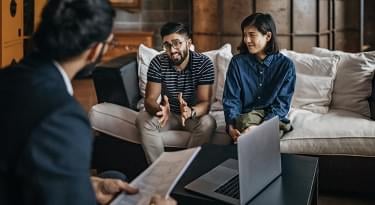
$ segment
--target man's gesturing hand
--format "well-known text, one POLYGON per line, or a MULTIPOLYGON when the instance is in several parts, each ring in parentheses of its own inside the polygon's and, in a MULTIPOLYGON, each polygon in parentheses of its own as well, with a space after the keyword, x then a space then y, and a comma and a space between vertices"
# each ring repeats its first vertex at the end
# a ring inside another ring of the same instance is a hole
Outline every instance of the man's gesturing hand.
POLYGON ((191 109, 187 104, 187 102, 183 99, 182 94, 183 93, 179 93, 179 96, 178 97, 180 105, 181 119, 182 126, 185 126, 185 121, 189 118, 190 118, 192 110, 191 109))
POLYGON ((170 107, 169 103, 168 98, 165 94, 163 97, 163 105, 160 105, 161 110, 156 113, 156 116, 160 117, 159 122, 161 127, 164 127, 168 120, 169 119, 170 107))

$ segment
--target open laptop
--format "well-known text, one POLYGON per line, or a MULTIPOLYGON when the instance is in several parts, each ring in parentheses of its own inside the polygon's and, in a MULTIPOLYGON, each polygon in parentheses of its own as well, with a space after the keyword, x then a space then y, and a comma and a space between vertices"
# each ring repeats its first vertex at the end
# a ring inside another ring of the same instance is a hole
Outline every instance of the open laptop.
POLYGON ((185 186, 185 189, 192 191, 232 204, 245 204, 249 201, 276 178, 281 175, 281 162, 280 149, 279 126, 279 121, 278 116, 264 122, 250 131, 239 137, 238 142, 238 161, 233 159, 228 159, 210 171, 185 186))

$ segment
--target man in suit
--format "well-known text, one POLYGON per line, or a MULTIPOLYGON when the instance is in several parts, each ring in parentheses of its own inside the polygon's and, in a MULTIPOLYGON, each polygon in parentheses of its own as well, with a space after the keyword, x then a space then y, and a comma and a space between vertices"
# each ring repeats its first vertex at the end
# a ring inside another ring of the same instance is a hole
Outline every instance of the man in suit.
MULTIPOLYGON (((106 204, 120 191, 125 191, 131 194, 136 193, 137 189, 131 187, 126 183, 119 180, 90 177, 89 173, 93 139, 90 125, 85 113, 73 96, 73 91, 70 80, 85 66, 98 62, 113 37, 112 32, 114 11, 107 0, 49 0, 43 10, 41 22, 33 38, 36 50, 26 57, 17 65, 0 70, 0 179, 0 204, 30 204, 34 205, 53 204, 69 205, 76 204, 84 205, 97 203, 106 204)), ((166 200, 156 196, 151 203, 158 204, 175 204, 175 200, 166 200)))

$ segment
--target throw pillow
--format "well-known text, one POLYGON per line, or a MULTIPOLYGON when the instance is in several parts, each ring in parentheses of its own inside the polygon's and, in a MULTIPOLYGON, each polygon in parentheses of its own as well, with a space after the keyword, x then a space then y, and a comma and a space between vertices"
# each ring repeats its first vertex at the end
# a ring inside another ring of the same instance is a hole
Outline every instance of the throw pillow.
POLYGON ((368 98, 371 94, 372 87, 371 85, 375 69, 375 51, 370 52, 350 53, 339 51, 331 51, 327 49, 314 47, 312 51, 313 54, 319 56, 329 56, 336 55, 340 56, 340 61, 338 64, 338 69, 333 91, 333 98, 331 107, 337 109, 341 109, 350 111, 361 114, 370 118, 370 110, 368 102, 368 98))
POLYGON ((328 112, 332 94, 334 81, 336 75, 337 65, 339 58, 338 56, 328 57, 319 57, 309 54, 298 53, 293 51, 285 50, 280 51, 292 60, 295 65, 296 69, 296 82, 295 91, 292 100, 292 105, 294 108, 298 108, 307 110, 318 113, 326 113, 328 112))
POLYGON ((226 75, 228 68, 230 62, 233 56, 231 52, 222 52, 217 55, 217 75, 216 80, 217 78, 216 91, 216 100, 219 100, 217 101, 222 102, 222 100, 224 88, 225 83, 226 75))
POLYGON ((150 64, 152 59, 157 55, 163 52, 163 51, 160 52, 154 49, 148 47, 142 44, 140 44, 137 55, 138 67, 138 74, 139 84, 140 94, 144 99, 145 95, 145 91, 147 80, 147 74, 148 68, 150 64))
MULTIPOLYGON (((218 89, 219 78, 221 78, 222 72, 220 71, 225 70, 226 70, 228 66, 227 66, 221 59, 219 63, 218 57, 219 55, 230 56, 232 57, 231 49, 231 45, 229 44, 224 44, 220 49, 208 51, 201 53, 209 57, 212 62, 214 66, 215 72, 215 79, 213 87, 213 94, 211 100, 213 102, 222 98, 222 96, 221 96, 219 97, 220 93, 220 91, 218 89)), ((222 95, 222 91, 221 90, 221 94, 222 95)))

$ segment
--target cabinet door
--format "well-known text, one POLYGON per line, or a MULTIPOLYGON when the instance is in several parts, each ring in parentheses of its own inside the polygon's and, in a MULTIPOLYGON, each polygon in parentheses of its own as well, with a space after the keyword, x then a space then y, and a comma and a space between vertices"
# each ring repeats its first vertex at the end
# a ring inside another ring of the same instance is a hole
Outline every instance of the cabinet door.
POLYGON ((1 28, 1 34, 2 38, 1 41, 5 44, 6 44, 12 41, 16 41, 22 39, 23 39, 23 0, 2 0, 1 3, 1 28))
POLYGON ((12 41, 12 43, 6 45, 1 48, 2 49, 0 63, 0 67, 4 67, 14 62, 19 62, 23 56, 23 40, 19 40, 17 41, 12 41))

